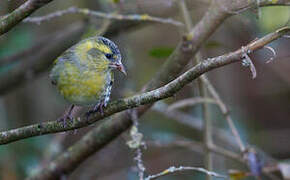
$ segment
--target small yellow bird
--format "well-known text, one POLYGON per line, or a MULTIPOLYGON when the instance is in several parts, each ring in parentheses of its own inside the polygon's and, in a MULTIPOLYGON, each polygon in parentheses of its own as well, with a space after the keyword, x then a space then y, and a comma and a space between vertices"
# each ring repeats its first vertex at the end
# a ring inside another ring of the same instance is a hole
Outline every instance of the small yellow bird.
POLYGON ((94 108, 86 113, 88 117, 93 112, 99 111, 103 114, 103 109, 107 104, 110 98, 113 81, 113 75, 112 70, 117 69, 126 75, 125 69, 121 61, 121 55, 119 49, 113 42, 106 38, 98 36, 90 38, 81 41, 67 50, 59 57, 56 60, 50 74, 50 78, 52 82, 57 88, 61 95, 72 104, 69 110, 62 119, 64 122, 67 118, 72 120, 71 114, 75 105, 88 106, 94 106, 94 108))

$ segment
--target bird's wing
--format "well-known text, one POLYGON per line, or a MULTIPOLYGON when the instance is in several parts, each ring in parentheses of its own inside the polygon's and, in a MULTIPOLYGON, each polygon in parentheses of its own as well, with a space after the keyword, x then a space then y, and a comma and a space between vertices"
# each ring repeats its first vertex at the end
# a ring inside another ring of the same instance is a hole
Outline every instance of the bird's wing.
POLYGON ((56 86, 59 78, 60 72, 64 70, 65 69, 64 64, 64 63, 70 61, 68 62, 73 62, 74 56, 75 56, 72 50, 70 49, 69 49, 66 51, 59 57, 54 61, 52 70, 51 71, 49 76, 52 84, 56 86))

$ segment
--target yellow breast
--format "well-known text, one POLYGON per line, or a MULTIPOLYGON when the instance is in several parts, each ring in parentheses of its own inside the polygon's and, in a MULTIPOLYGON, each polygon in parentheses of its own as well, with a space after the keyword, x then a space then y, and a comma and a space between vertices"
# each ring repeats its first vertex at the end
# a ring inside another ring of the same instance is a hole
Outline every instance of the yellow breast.
POLYGON ((103 95, 105 91, 106 85, 107 75, 106 73, 95 70, 88 69, 82 70, 75 65, 68 62, 64 62, 65 70, 60 73, 58 84, 58 89, 65 98, 72 103, 82 105, 91 105, 97 103, 103 95))

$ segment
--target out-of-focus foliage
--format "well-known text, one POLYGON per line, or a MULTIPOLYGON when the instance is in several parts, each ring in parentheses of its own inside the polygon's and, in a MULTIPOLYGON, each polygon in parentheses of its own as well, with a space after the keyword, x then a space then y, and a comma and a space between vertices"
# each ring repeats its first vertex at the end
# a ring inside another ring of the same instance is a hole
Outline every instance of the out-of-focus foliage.
MULTIPOLYGON (((0 44, 0 58, 15 54, 25 49, 30 47, 32 42, 33 37, 31 32, 25 28, 14 28, 8 35, 8 37, 3 39, 0 44), (14 45, 17 44, 17 46, 14 45)), ((12 68, 13 67, 12 64, 9 64, 9 65, 2 67, 0 67, 0 73, 4 71, 4 72, 12 68)))
POLYGON ((260 14, 259 25, 263 31, 268 32, 270 32, 278 28, 286 25, 286 24, 289 20, 290 16, 290 12, 289 7, 266 7, 260 9, 261 13, 260 14))
POLYGON ((169 57, 171 53, 172 53, 174 49, 173 48, 165 47, 157 47, 155 48, 154 48, 149 51, 149 55, 152 57, 157 58, 165 58, 169 57))

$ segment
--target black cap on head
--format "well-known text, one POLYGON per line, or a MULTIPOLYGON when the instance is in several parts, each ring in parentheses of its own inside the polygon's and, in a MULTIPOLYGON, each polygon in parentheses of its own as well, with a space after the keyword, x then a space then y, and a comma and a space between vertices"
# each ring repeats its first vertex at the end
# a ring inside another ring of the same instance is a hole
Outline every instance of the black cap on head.
MULTIPOLYGON (((117 56, 116 60, 117 62, 121 62, 121 54, 116 44, 112 42, 112 41, 104 37, 99 36, 98 39, 102 41, 103 43, 109 47, 110 47, 111 51, 112 51, 113 55, 117 56)), ((108 56, 110 56, 109 54, 108 56)))

